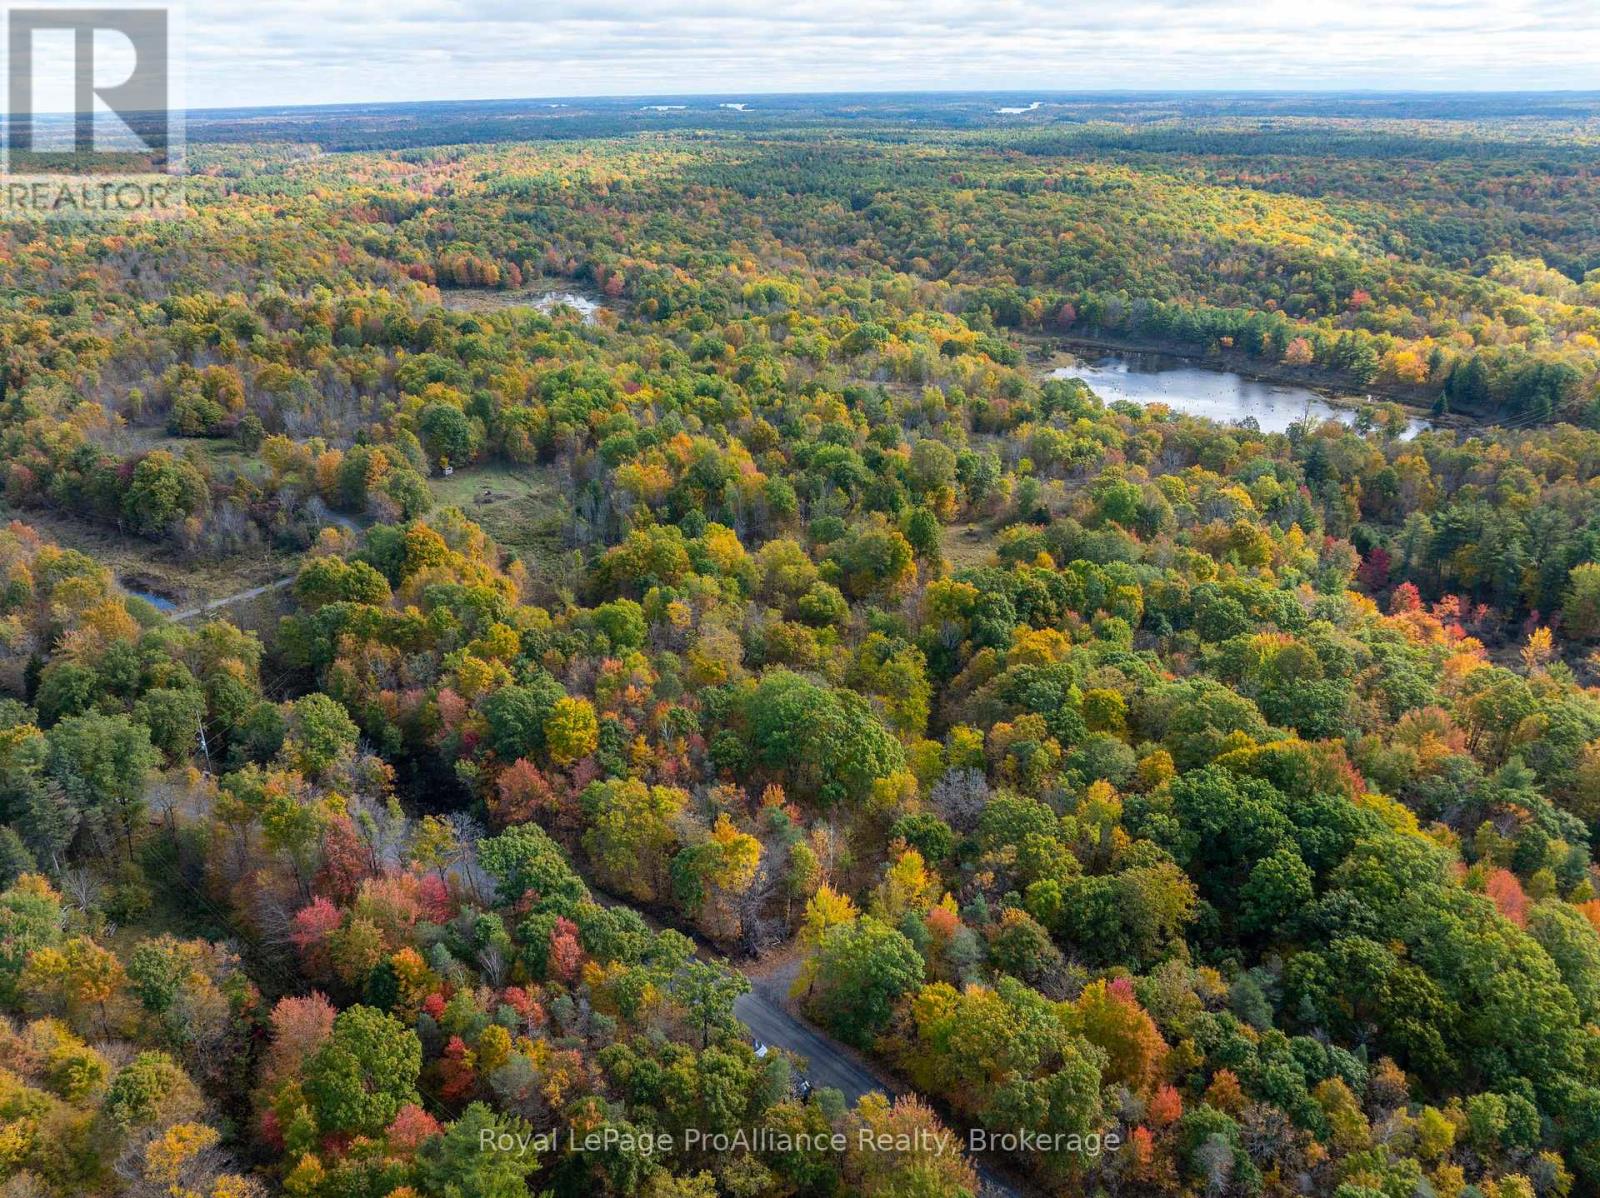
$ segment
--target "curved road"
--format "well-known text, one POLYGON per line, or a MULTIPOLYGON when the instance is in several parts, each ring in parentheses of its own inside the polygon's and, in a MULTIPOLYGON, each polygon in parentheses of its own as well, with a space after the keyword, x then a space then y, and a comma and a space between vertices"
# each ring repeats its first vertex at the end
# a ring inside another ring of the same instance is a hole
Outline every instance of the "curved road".
MULTIPOLYGON (((865 1094, 878 1092, 892 1098, 908 1092, 859 1053, 792 1013, 784 1002, 799 969, 798 960, 791 960, 767 971, 758 966, 741 968, 753 987, 735 1001, 734 1015, 756 1040, 794 1054, 804 1060, 804 1075, 813 1085, 839 1089, 852 1106, 865 1094)), ((968 1158, 977 1173, 983 1198, 1020 1198, 1038 1192, 1007 1169, 1003 1174, 994 1164, 969 1153, 968 1158)), ((959 1124, 951 1129, 965 1136, 959 1124)))
POLYGON ((756 1040, 796 1054, 805 1061, 805 1075, 813 1085, 838 1089, 852 1105, 867 1093, 880 1092, 893 1099, 903 1091, 859 1053, 793 1014, 783 1002, 798 971, 798 960, 768 972, 744 971, 753 988, 735 1000, 734 1014, 756 1040))
MULTIPOLYGON (((879 1092, 891 1099, 910 1092, 861 1054, 792 1012, 787 1003, 789 992, 800 968, 796 956, 763 966, 760 962, 733 963, 691 929, 674 927, 694 944, 697 955, 705 960, 727 962, 745 975, 752 988, 734 1001, 734 1015, 756 1041, 792 1053, 803 1061, 803 1076, 815 1086, 838 1089, 852 1106, 867 1093, 879 1092)), ((1004 1166, 967 1155, 978 1176, 982 1198, 1029 1198, 1042 1192, 1004 1166)), ((629 907, 653 929, 660 930, 665 926, 655 916, 601 890, 585 877, 592 896, 603 906, 629 907)), ((949 1125, 965 1140, 965 1130, 958 1125, 949 1125)))

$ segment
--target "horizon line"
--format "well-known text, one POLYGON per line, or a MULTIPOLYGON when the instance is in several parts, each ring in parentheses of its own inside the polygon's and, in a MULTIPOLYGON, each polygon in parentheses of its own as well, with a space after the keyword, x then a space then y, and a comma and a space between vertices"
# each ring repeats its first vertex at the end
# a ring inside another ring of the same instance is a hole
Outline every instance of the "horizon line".
MULTIPOLYGON (((327 101, 323 102, 193 106, 177 110, 187 114, 330 110, 353 108, 398 108, 424 106, 631 102, 649 100, 737 100, 742 98, 811 99, 869 96, 881 98, 938 96, 1005 99, 1027 97, 1305 97, 1484 98, 1521 96, 1534 97, 1594 97, 1600 102, 1600 88, 1430 88, 1340 87, 1307 85, 1299 87, 1136 88, 1118 87, 1061 89, 1041 88, 986 88, 803 90, 659 91, 595 94, 560 94, 459 98, 327 101)), ((9 115, 0 107, 0 118, 9 115)))

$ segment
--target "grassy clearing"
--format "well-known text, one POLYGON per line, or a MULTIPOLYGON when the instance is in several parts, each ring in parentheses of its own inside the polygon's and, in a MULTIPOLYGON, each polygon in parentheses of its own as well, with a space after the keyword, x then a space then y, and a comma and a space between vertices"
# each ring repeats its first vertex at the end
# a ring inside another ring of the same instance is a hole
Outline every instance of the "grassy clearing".
POLYGON ((247 477, 259 482, 267 478, 267 465, 254 453, 244 451, 233 438, 200 438, 176 436, 168 433, 165 427, 136 425, 124 427, 102 441, 108 449, 123 456, 163 449, 178 458, 194 458, 205 463, 218 478, 247 477))
POLYGON ((941 531, 940 544, 943 555, 951 570, 955 571, 989 564, 993 556, 996 536, 992 530, 982 524, 968 523, 945 526, 941 531))
POLYGON ((110 569, 122 583, 164 596, 181 606, 209 602, 294 573, 300 556, 268 549, 215 562, 192 562, 173 546, 149 541, 58 513, 36 508, 19 509, 0 502, 0 522, 21 521, 61 546, 82 552, 110 569))
POLYGON ((429 481, 437 506, 458 506, 503 548, 534 564, 548 567, 565 553, 563 531, 567 502, 550 470, 540 467, 523 467, 495 464, 459 469, 450 477, 433 476, 429 481))

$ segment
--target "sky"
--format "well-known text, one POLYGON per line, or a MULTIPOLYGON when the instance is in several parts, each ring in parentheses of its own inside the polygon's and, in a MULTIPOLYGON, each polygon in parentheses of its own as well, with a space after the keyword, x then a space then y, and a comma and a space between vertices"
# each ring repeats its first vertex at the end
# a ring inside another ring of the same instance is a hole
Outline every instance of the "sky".
POLYGON ((191 107, 609 95, 722 94, 882 90, 1306 89, 1463 90, 1600 89, 1600 0, 1002 0, 433 0, 188 0, 185 10, 186 103, 191 107))

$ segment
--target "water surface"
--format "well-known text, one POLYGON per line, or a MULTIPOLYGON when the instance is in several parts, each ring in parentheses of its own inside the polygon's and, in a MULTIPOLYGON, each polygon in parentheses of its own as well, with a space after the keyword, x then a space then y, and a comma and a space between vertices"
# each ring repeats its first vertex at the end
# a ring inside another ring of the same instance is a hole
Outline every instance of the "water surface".
POLYGON ((594 323, 596 316, 605 307, 600 302, 577 292, 553 291, 541 295, 532 301, 531 306, 547 314, 560 307, 570 308, 578 313, 586 323, 594 323))
POLYGON ((487 312, 529 307, 546 314, 563 307, 576 312, 586 323, 594 324, 598 314, 607 307, 601 301, 576 291, 529 288, 510 290, 494 288, 449 288, 440 290, 440 303, 452 311, 487 312))
MULTIPOLYGON (((1211 369, 1167 355, 1148 353, 1107 353, 1050 371, 1051 378, 1081 378, 1106 402, 1125 400, 1140 404, 1160 403, 1181 412, 1229 424, 1252 417, 1263 432, 1285 432, 1291 424, 1309 417, 1314 421, 1332 419, 1354 425, 1359 411, 1354 406, 1340 406, 1308 388, 1253 379, 1228 371, 1211 369)), ((1403 436, 1410 437, 1430 427, 1428 421, 1412 417, 1403 436)), ((1352 398, 1351 404, 1361 404, 1364 399, 1352 398)))
POLYGON ((125 593, 144 600, 159 610, 168 613, 177 610, 177 604, 172 598, 147 589, 147 585, 140 580, 119 579, 119 585, 125 593))

